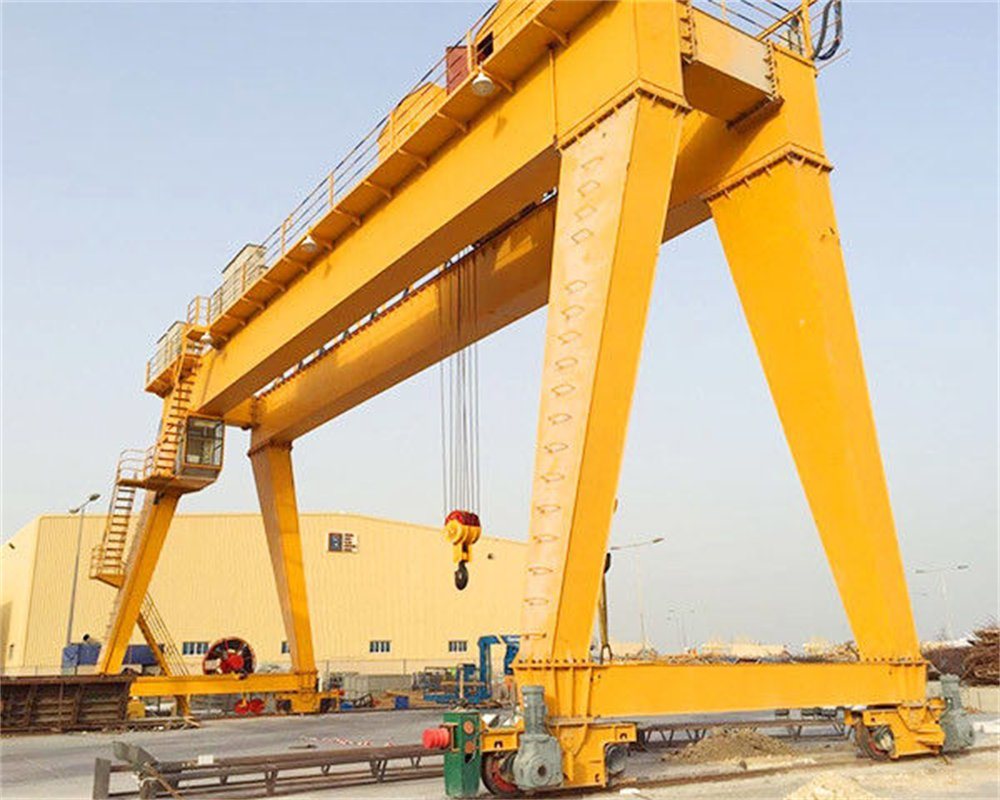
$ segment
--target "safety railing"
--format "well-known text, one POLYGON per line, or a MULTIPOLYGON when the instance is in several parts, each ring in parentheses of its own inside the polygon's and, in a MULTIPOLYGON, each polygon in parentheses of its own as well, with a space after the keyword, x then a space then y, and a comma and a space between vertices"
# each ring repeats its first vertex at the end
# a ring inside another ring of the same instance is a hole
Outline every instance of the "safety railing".
MULTIPOLYGON (((503 0, 490 6, 459 40, 445 48, 444 55, 429 68, 394 107, 363 137, 258 245, 260 255, 225 276, 222 285, 208 297, 196 297, 188 307, 189 324, 213 325, 270 269, 308 236, 315 223, 328 214, 360 184, 366 183, 376 192, 390 193, 369 179, 374 169, 392 153, 404 151, 408 138, 439 110, 448 97, 479 71, 492 54, 522 25, 532 18, 539 0, 503 0)), ((757 37, 809 57, 812 53, 810 12, 818 0, 690 0, 695 6, 757 37)), ((836 2, 839 11, 839 0, 829 0, 823 11, 836 2)))
MULTIPOLYGON (((153 356, 146 363, 146 386, 172 368, 182 356, 199 356, 204 352, 208 345, 200 341, 187 341, 187 328, 194 323, 178 321, 173 324, 157 343, 153 356)), ((189 304, 188 313, 189 320, 194 314, 195 319, 201 319, 200 326, 205 327, 208 323, 208 302, 203 305, 199 301, 208 301, 210 298, 198 297, 189 304)))
POLYGON ((693 5, 762 41, 769 42, 808 58, 829 58, 836 51, 842 32, 840 0, 828 0, 824 3, 818 0, 758 0, 691 0, 693 5))
MULTIPOLYGON (((157 343, 152 357, 146 363, 146 386, 169 370, 183 355, 192 356, 199 356, 207 346, 199 341, 186 341, 188 323, 178 321, 173 324, 157 343)), ((207 298, 197 298, 189 305, 188 314, 189 318, 193 314, 203 314, 201 325, 207 325, 207 314, 208 308, 194 302, 198 300, 207 300, 207 298)))
MULTIPOLYGON (((491 6, 421 77, 410 90, 341 161, 336 164, 329 172, 260 244, 262 258, 255 264, 246 264, 232 275, 227 275, 222 285, 210 297, 207 307, 207 324, 211 325, 231 307, 265 272, 305 239, 316 222, 334 209, 338 203, 359 185, 367 181, 375 191, 388 192, 367 179, 370 173, 392 153, 398 151, 421 125, 435 114, 448 97, 480 69, 483 62, 520 26, 533 16, 538 0, 504 0, 491 6)), ((202 313, 204 298, 196 298, 189 307, 189 322, 193 322, 192 315, 202 313)))
POLYGON ((189 326, 200 328, 207 327, 210 322, 211 297, 200 295, 195 297, 190 301, 188 306, 186 320, 189 326))
POLYGON ((175 322, 160 339, 157 343, 153 356, 147 361, 146 372, 146 385, 155 377, 160 375, 166 370, 179 358, 182 352, 184 337, 184 322, 175 322))
POLYGON ((120 455, 116 473, 116 484, 125 481, 142 481, 152 473, 155 462, 155 446, 144 449, 125 449, 120 455))
POLYGON ((145 623, 148 627, 158 645, 165 660, 170 674, 175 675, 184 675, 188 674, 187 666, 151 596, 147 593, 142 601, 141 612, 145 623))

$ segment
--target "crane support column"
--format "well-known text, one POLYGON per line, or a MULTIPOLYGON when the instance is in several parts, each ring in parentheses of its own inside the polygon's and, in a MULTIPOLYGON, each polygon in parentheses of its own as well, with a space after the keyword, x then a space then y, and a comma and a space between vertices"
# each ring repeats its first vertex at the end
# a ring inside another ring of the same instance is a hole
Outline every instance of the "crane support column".
POLYGON ((250 455, 290 654, 292 671, 301 678, 300 691, 291 697, 293 712, 317 711, 319 700, 316 690, 316 670, 303 562, 299 521, 292 466, 290 444, 272 444, 251 450, 250 455))
POLYGON ((120 672, 123 660, 134 630, 180 496, 173 493, 156 493, 148 502, 148 513, 141 517, 122 584, 118 591, 107 638, 102 647, 97 671, 101 674, 116 674, 120 672))
POLYGON ((642 345, 645 320, 685 110, 674 102, 639 91, 563 147, 558 194, 523 613, 522 660, 578 660, 587 658, 632 396, 642 345))
POLYGON ((766 166, 717 191, 708 199, 756 347, 862 659, 921 659, 872 414, 829 184, 829 164, 812 154, 791 150, 779 154, 766 166))

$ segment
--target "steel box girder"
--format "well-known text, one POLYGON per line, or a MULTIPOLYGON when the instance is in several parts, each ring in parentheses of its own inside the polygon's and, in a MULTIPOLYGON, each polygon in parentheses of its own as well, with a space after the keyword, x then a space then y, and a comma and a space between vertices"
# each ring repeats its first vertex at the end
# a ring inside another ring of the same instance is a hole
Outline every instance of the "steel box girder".
POLYGON ((231 675, 140 676, 133 681, 130 693, 133 697, 141 698, 193 695, 250 694, 265 693, 297 692, 303 689, 303 682, 309 682, 309 686, 304 688, 315 690, 315 672, 305 676, 290 672, 291 673, 251 674, 244 677, 231 675))
POLYGON ((683 664, 649 662, 597 663, 515 663, 515 675, 519 685, 533 684, 544 685, 547 705, 562 717, 630 717, 648 715, 750 711, 821 706, 834 707, 923 704, 926 699, 926 665, 922 662, 894 662, 683 664))
MULTIPOLYGON (((393 194, 364 217, 361 226, 342 234, 333 248, 218 349, 205 355, 192 394, 197 414, 227 415, 227 422, 246 426, 255 422, 245 401, 264 385, 466 245, 488 234, 556 184, 559 158, 554 144, 576 135, 610 106, 638 90, 670 94, 681 104, 686 99, 661 87, 683 83, 674 3, 604 4, 576 28, 569 46, 554 49, 551 59, 540 58, 517 77, 513 94, 503 93, 471 122, 467 133, 455 137, 430 157, 430 167, 409 175, 393 194)), ((709 216, 701 196, 789 144, 817 153, 823 149, 816 114, 773 115, 749 138, 729 129, 724 121, 694 110, 686 119, 664 236, 676 235, 709 216)), ((783 96, 801 108, 816 107, 812 66, 790 54, 778 53, 775 67, 783 96)), ((747 35, 727 27, 728 35, 742 41, 747 35)))
MULTIPOLYGON (((500 235, 492 251, 498 260, 494 266, 479 265, 480 317, 462 330, 460 339, 448 306, 450 291, 426 290, 370 323, 326 358, 257 400, 245 401, 230 414, 230 421, 254 427, 254 443, 289 442, 437 362, 460 347, 487 336, 546 304, 554 217, 550 209, 522 220, 500 235)), ((664 242, 709 218, 710 211, 702 198, 719 186, 736 180, 782 152, 782 144, 792 139, 802 151, 818 144, 818 132, 797 117, 788 121, 778 112, 755 136, 763 138, 751 147, 739 141, 722 122, 693 110, 685 119, 672 196, 673 201, 664 224, 664 242), (717 159, 709 158, 710 153, 721 154, 717 159)), ((811 72, 797 58, 778 55, 779 66, 788 73, 784 85, 800 101, 814 107, 815 95, 808 90, 812 82, 811 72)))
POLYGON ((266 393, 255 404, 251 449, 275 442, 289 442, 479 339, 541 307, 546 303, 555 206, 550 202, 536 210, 341 343, 284 384, 266 393), (475 302, 467 301, 462 326, 456 324, 460 283, 475 294, 475 302))

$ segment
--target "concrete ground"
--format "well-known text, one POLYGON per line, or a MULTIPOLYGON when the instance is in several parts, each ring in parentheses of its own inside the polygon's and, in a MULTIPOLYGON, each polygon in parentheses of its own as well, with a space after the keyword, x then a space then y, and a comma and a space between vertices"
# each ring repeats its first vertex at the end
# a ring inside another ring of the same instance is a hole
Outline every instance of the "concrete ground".
MULTIPOLYGON (((750 759, 745 768, 738 764, 686 765, 658 750, 632 755, 627 772, 630 781, 611 790, 587 795, 594 798, 637 798, 643 800, 697 798, 785 798, 790 795, 796 800, 932 800, 936 798, 1000 798, 1000 725, 993 716, 975 718, 989 733, 979 733, 977 746, 990 745, 994 748, 949 759, 916 759, 878 765, 854 756, 850 744, 834 739, 811 739, 796 745, 793 755, 750 759), (666 785, 670 780, 706 772, 749 773, 778 768, 786 771, 735 780, 666 785)), ((110 757, 112 740, 122 740, 138 744, 163 760, 187 758, 202 754, 227 756, 290 752, 311 744, 319 749, 368 745, 400 744, 418 742, 423 729, 440 722, 440 711, 358 712, 331 716, 214 720, 199 729, 108 734, 91 733, 4 738, 0 743, 0 796, 3 800, 23 798, 88 798, 91 794, 94 757, 110 757)), ((330 798, 407 798, 437 800, 444 797, 442 781, 438 778, 392 785, 369 785, 327 790, 309 795, 330 798)))
POLYGON ((9 800, 24 798, 91 798, 94 761, 97 757, 112 758, 111 742, 119 740, 139 745, 161 760, 187 759, 198 755, 239 756, 296 751, 295 746, 315 745, 317 749, 331 749, 343 746, 402 744, 420 742, 422 730, 441 722, 441 711, 433 710, 397 712, 356 712, 321 716, 210 720, 197 729, 108 733, 80 733, 7 737, 0 740, 0 799, 9 800))

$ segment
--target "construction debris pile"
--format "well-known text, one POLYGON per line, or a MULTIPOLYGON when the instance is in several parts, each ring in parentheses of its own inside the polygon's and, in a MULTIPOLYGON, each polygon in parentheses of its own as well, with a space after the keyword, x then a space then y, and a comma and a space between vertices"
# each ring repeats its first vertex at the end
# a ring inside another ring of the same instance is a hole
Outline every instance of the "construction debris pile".
POLYGON ((970 640, 970 652, 964 657, 962 679, 970 685, 1000 685, 1000 627, 993 626, 975 630, 970 640))
POLYGON ((694 744, 685 747, 675 754, 667 755, 667 759, 679 759, 691 763, 698 763, 733 760, 764 756, 787 755, 794 752, 789 745, 773 737, 743 728, 726 728, 709 734, 694 744))
POLYGON ((930 678, 936 678, 943 674, 957 674, 965 684, 972 685, 1000 685, 1000 628, 996 625, 989 625, 974 631, 968 642, 956 643, 929 643, 923 647, 923 655, 932 665, 930 678))

